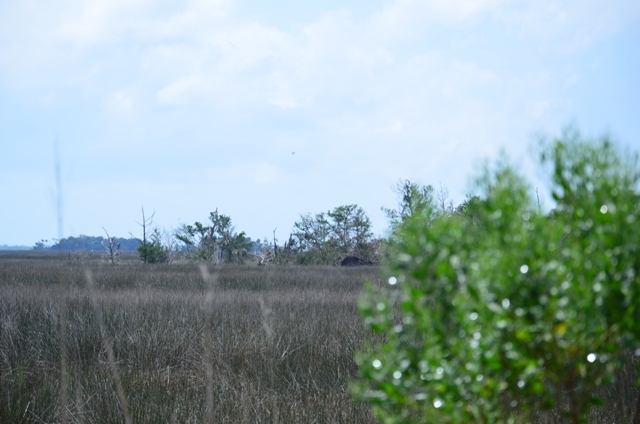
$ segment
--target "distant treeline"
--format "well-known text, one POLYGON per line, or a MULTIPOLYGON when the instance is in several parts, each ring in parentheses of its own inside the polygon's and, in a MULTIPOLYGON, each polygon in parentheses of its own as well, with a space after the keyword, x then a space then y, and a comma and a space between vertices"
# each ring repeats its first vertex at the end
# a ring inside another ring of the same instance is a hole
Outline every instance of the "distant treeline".
MULTIPOLYGON (((48 240, 42 240, 36 243, 33 249, 38 250, 79 251, 104 251, 108 241, 105 237, 99 236, 93 236, 81 235, 76 237, 63 238, 59 240, 53 240, 53 244, 49 244, 48 240)), ((133 238, 125 238, 113 237, 114 242, 120 245, 120 251, 137 251, 141 244, 140 240, 133 238)))
POLYGON ((0 250, 29 250, 30 248, 31 247, 25 246, 20 246, 10 245, 2 244, 4 245, 0 245, 0 250))

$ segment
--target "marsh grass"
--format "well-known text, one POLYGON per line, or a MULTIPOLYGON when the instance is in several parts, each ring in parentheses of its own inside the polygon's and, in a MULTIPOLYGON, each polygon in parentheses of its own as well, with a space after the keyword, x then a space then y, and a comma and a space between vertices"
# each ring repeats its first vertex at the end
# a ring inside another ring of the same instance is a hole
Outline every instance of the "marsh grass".
MULTIPOLYGON (((376 423, 367 405, 354 403, 347 392, 348 382, 358 376, 353 354, 363 346, 366 334, 356 304, 364 280, 380 282, 376 268, 304 267, 249 267, 233 266, 202 270, 192 265, 151 266, 125 260, 118 266, 107 265, 96 255, 81 263, 71 263, 60 256, 0 253, 0 423, 124 423, 126 406, 134 423, 376 423), (88 289, 85 271, 90 271, 94 289, 88 289), (105 343, 105 337, 112 349, 112 361, 105 343)), ((589 421, 599 423, 631 423, 638 391, 633 361, 612 383, 600 389, 606 406, 592 409, 589 421)), ((539 414, 538 423, 562 423, 562 417, 554 411, 539 414)))
POLYGON ((1 257, 0 262, 0 422, 124 422, 129 409, 132 422, 213 422, 217 423, 330 422, 367 423, 375 421, 366 405, 353 403, 347 393, 347 382, 357 375, 353 352, 362 346, 364 331, 355 305, 363 279, 377 280, 377 269, 226 267, 210 270, 214 285, 194 266, 152 266, 130 263, 114 267, 93 261, 71 266, 62 260, 10 257, 1 257), (94 289, 87 288, 86 269, 91 273, 94 289))

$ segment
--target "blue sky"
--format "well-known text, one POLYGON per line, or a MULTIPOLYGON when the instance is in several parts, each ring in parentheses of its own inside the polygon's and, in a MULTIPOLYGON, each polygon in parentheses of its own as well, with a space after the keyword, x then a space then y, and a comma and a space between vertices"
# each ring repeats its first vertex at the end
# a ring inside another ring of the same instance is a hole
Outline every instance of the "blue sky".
POLYGON ((270 235, 276 226, 279 239, 285 239, 299 214, 324 211, 343 204, 357 203, 372 217, 375 233, 383 233, 387 225, 379 207, 395 205, 392 186, 400 177, 432 185, 445 184, 455 202, 471 190, 470 180, 483 159, 494 158, 502 148, 538 186, 545 187, 529 153, 538 134, 554 135, 572 121, 587 135, 611 134, 622 144, 640 152, 640 3, 635 0, 504 1, 500 0, 279 1, 263 2, 246 0, 190 1, 106 0, 37 2, 0 0, 0 205, 0 244, 25 245, 57 237, 53 143, 57 136, 62 172, 64 235, 101 235, 103 225, 113 235, 137 234, 140 207, 156 212, 156 223, 168 230, 182 223, 202 222, 214 208, 232 217, 237 229, 257 238, 270 235))

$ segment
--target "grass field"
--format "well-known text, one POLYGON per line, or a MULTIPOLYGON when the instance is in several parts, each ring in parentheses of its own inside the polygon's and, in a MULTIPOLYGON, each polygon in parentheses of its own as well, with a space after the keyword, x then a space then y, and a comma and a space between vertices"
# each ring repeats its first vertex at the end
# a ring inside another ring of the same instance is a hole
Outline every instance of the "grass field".
POLYGON ((206 418, 215 423, 302 422, 335 422, 368 423, 374 421, 366 406, 352 403, 346 391, 347 381, 356 375, 353 354, 363 343, 363 328, 355 304, 364 279, 374 280, 378 277, 376 268, 347 269, 336 267, 313 268, 225 267, 215 270, 212 288, 195 265, 149 266, 133 263, 111 266, 88 260, 79 265, 54 255, 0 255, 0 328, 0 423, 39 422, 123 422, 123 414, 91 297, 96 296, 107 335, 112 345, 118 374, 134 422, 201 422, 206 418), (89 270, 96 285, 93 291, 88 290, 85 271, 89 270), (207 363, 213 372, 207 382, 207 363), (204 410, 208 401, 212 411, 204 410))
MULTIPOLYGON (((114 267, 95 258, 26 252, 4 252, 0 254, 0 423, 122 423, 127 412, 135 423, 371 423, 376 422, 367 406, 352 402, 347 392, 347 382, 358 374, 352 355, 362 347, 366 334, 355 304, 364 280, 381 282, 376 267, 345 268, 337 267, 259 267, 227 266, 211 270, 211 280, 204 278, 197 265, 150 266, 137 263, 133 257, 114 267), (87 270, 94 288, 87 285, 87 270)), ((614 384, 602 388, 607 406, 593 411, 592 422, 631 423, 637 394, 634 371, 623 372, 614 384)), ((540 423, 560 422, 561 418, 553 411, 540 416, 540 423)))

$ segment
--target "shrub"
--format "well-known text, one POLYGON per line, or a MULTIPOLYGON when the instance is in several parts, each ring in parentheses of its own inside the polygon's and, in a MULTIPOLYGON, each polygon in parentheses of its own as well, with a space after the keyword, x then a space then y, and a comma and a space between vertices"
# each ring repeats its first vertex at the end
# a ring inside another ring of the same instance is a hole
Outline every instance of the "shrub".
POLYGON ((397 251, 389 270, 389 287, 375 291, 371 284, 359 304, 367 326, 385 340, 381 343, 372 342, 357 358, 362 378, 351 387, 357 398, 371 403, 377 416, 384 422, 528 422, 538 410, 560 407, 570 422, 583 422, 591 405, 599 403, 593 389, 612 378, 613 372, 623 364, 627 348, 636 348, 640 339, 640 236, 637 156, 622 154, 607 138, 591 141, 582 139, 576 130, 569 130, 559 139, 544 144, 540 158, 551 174, 551 195, 558 206, 548 214, 541 214, 526 180, 505 161, 485 170, 477 182, 482 196, 459 214, 437 216, 427 213, 409 219, 397 230, 397 251))

